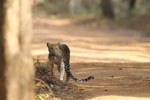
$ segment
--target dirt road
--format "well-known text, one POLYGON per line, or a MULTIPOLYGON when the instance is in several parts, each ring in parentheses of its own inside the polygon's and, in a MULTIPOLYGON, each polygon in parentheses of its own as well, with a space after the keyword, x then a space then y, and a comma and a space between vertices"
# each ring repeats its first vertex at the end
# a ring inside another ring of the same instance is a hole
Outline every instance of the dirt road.
POLYGON ((81 79, 86 77, 90 75, 94 75, 95 79, 85 83, 78 83, 71 81, 70 82, 84 88, 77 92, 77 93, 62 97, 63 100, 150 100, 150 42, 150 38, 145 36, 140 32, 122 29, 117 27, 108 26, 104 26, 98 27, 93 24, 89 25, 71 25, 69 20, 58 20, 38 19, 34 19, 34 31, 33 40, 32 55, 37 58, 41 60, 46 60, 47 58, 48 50, 47 52, 46 42, 57 42, 66 43, 70 47, 71 53, 71 72, 77 77, 81 79))

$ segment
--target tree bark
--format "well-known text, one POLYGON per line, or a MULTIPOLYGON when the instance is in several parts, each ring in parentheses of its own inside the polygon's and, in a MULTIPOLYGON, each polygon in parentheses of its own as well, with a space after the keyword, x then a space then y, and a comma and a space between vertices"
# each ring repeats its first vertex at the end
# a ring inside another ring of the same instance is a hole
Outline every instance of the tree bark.
POLYGON ((31 30, 32 26, 31 13, 31 0, 0 0, 0 100, 33 100, 33 88, 34 84, 33 79, 34 75, 33 73, 33 69, 30 51, 31 49, 31 30))
POLYGON ((110 0, 102 0, 101 2, 103 15, 108 18, 113 19, 114 17, 114 13, 112 5, 112 1, 110 0))

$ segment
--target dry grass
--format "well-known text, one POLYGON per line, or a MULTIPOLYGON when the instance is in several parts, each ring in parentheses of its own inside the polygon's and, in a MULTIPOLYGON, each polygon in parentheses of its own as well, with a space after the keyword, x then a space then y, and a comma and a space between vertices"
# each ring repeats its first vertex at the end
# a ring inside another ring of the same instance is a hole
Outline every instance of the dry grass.
POLYGON ((34 100, 60 100, 60 98, 67 98, 67 95, 70 94, 71 94, 77 91, 78 89, 78 87, 74 85, 67 83, 61 81, 54 76, 52 78, 51 73, 47 68, 47 64, 48 63, 44 62, 43 63, 38 60, 39 61, 34 63, 35 67, 35 82, 36 99, 34 100))

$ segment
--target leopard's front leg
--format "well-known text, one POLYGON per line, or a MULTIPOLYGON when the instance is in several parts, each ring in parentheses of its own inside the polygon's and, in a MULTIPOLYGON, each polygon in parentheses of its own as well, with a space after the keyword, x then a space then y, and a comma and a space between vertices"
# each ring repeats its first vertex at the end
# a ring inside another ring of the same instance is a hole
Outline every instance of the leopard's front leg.
POLYGON ((61 61, 60 68, 60 80, 62 80, 63 82, 65 70, 65 65, 63 61, 61 61))

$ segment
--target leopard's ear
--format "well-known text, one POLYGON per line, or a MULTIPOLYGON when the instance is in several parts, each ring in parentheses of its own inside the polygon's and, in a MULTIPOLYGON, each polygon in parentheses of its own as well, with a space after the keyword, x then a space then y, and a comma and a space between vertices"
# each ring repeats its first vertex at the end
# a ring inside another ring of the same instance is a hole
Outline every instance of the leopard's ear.
POLYGON ((47 47, 49 47, 50 43, 47 42, 47 47))

